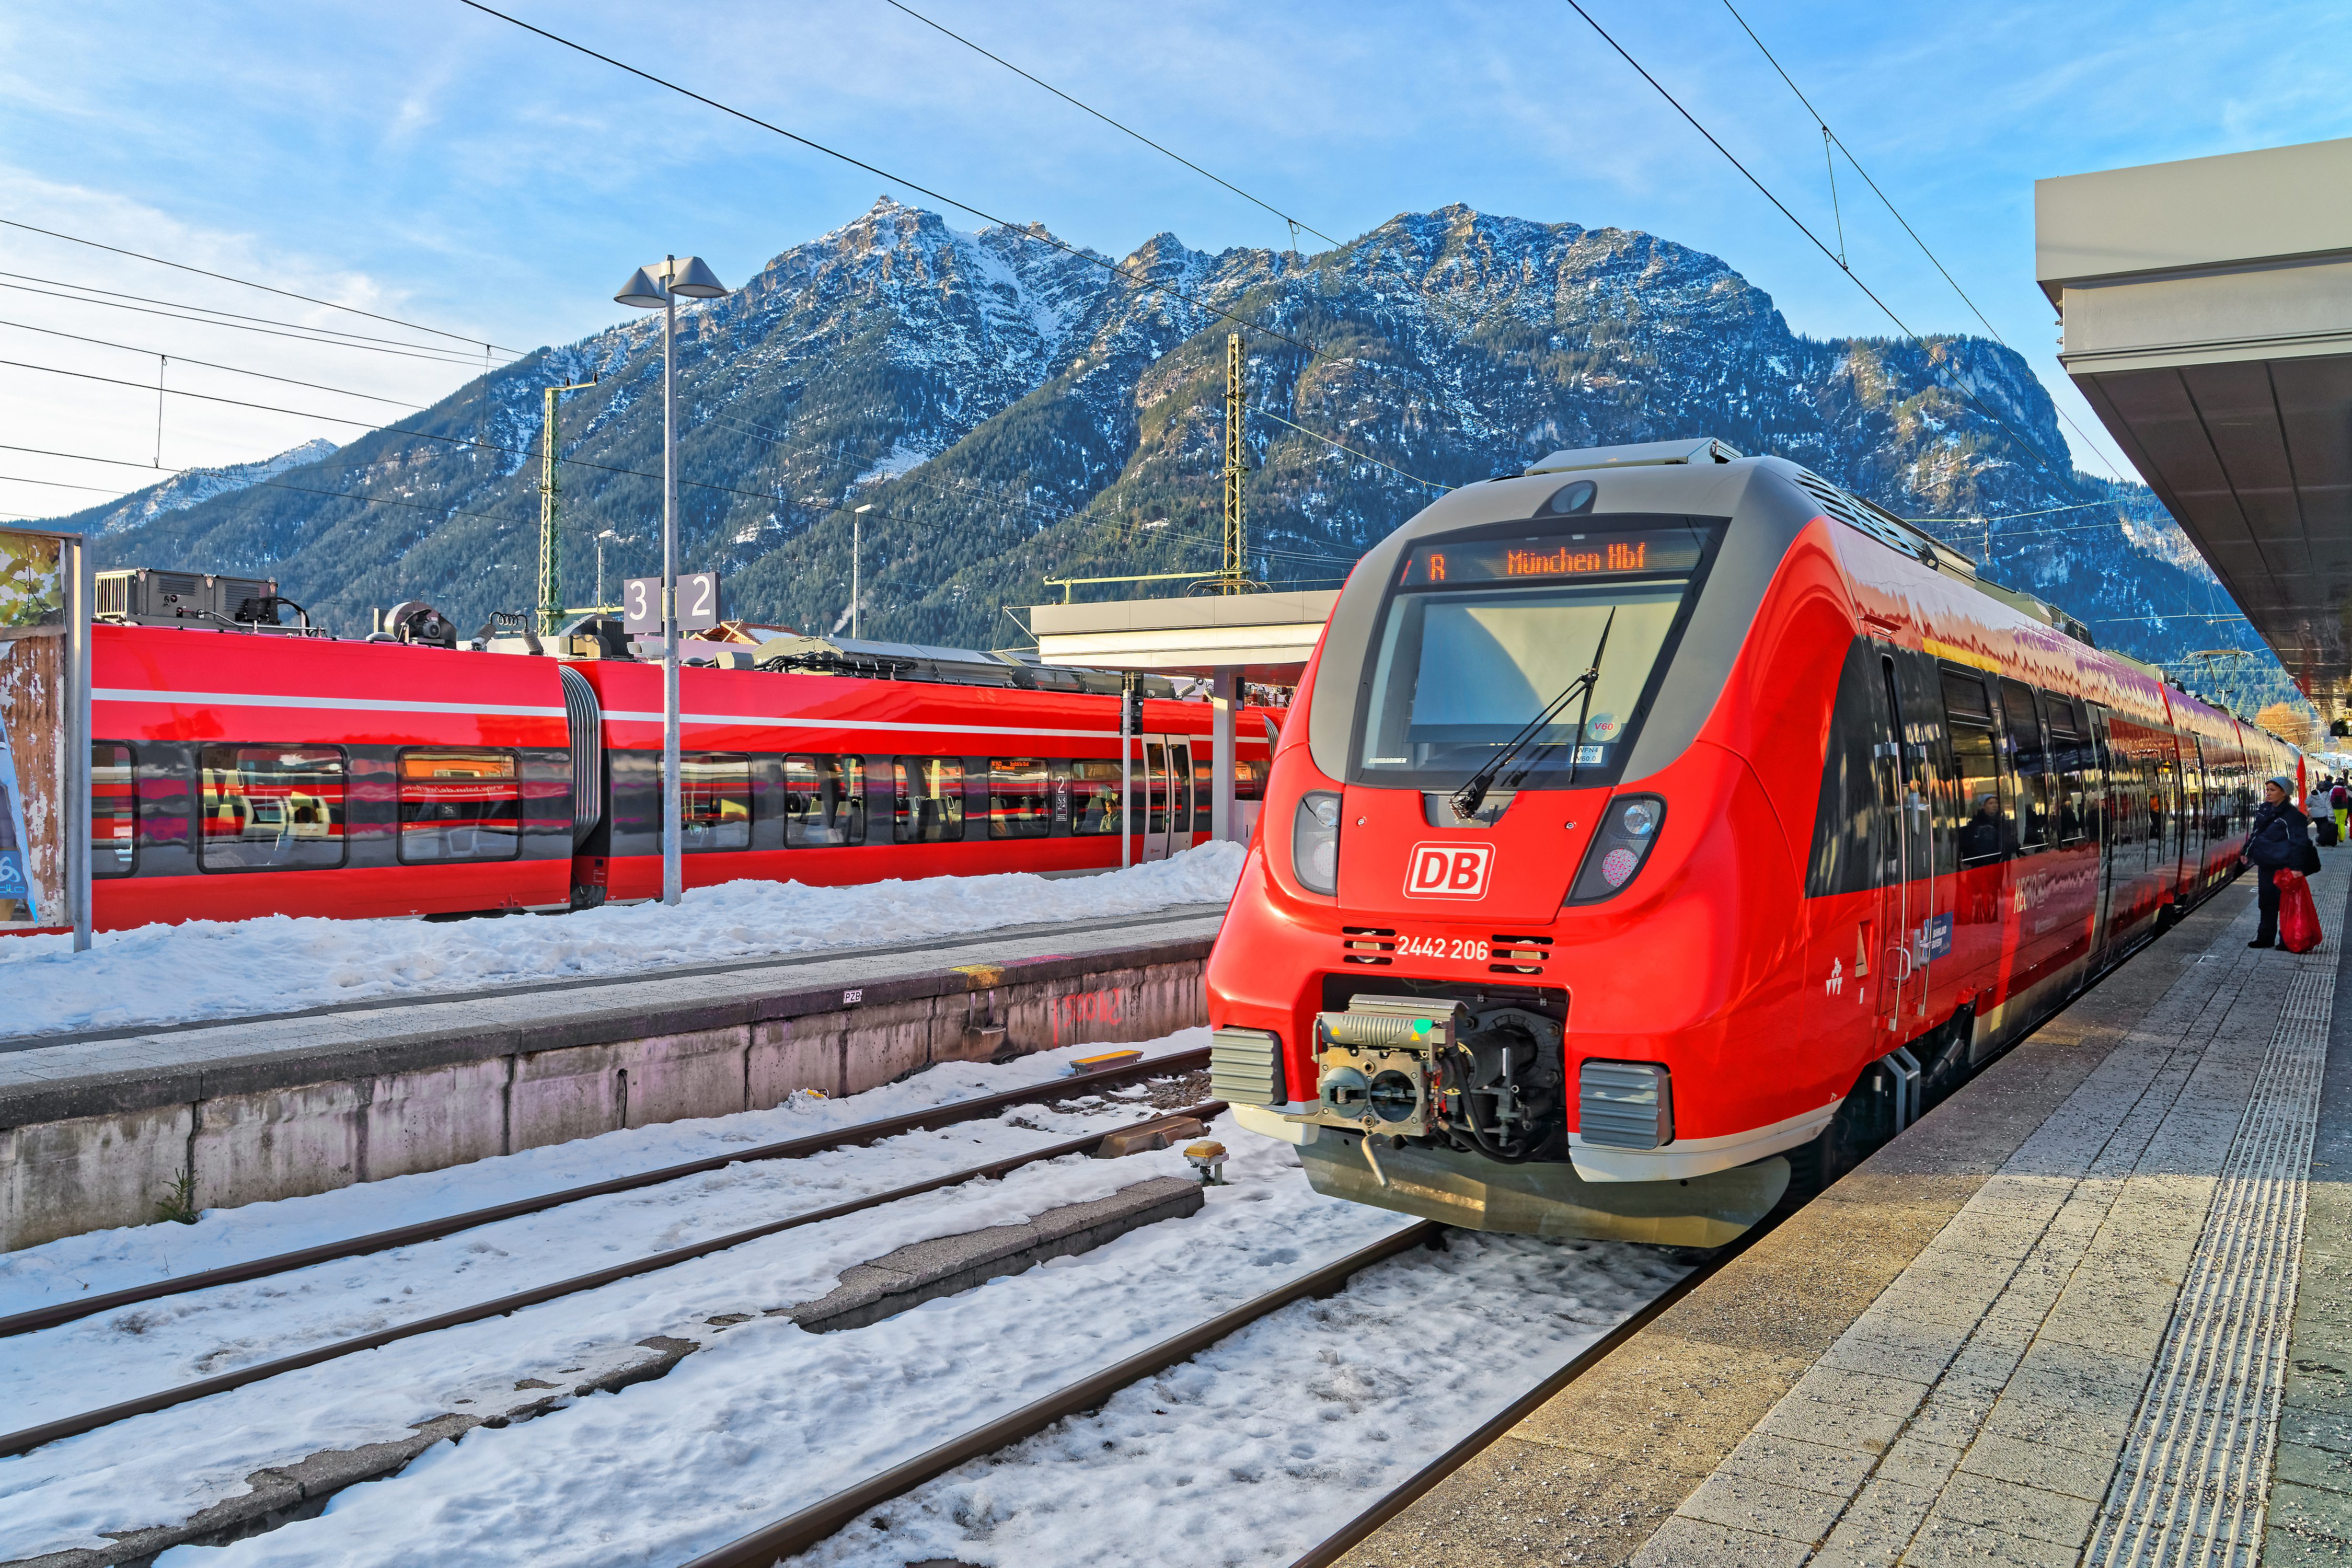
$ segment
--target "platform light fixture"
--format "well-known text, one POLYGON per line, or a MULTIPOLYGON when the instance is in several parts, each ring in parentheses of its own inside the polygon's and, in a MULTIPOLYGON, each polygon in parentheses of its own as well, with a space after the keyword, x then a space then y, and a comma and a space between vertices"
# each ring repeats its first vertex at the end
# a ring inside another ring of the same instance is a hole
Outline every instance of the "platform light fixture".
POLYGON ((662 902, 675 907, 682 900, 682 792, 680 746, 679 658, 676 584, 677 569, 676 520, 675 327, 677 298, 714 299, 729 292, 700 258, 667 256, 662 263, 636 268, 614 297, 617 302, 635 308, 663 310, 663 552, 661 602, 664 711, 662 861, 662 902))

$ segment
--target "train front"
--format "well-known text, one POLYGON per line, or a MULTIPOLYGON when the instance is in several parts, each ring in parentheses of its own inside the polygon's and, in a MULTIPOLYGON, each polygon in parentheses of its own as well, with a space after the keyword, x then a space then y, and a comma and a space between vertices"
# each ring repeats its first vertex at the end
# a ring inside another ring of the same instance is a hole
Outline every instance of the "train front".
POLYGON ((1788 1151, 1820 1134, 1843 1085, 1824 1094, 1781 1023, 1802 965, 1801 870, 1751 757, 1772 755, 1818 787, 1824 692, 1852 632, 1832 562, 1808 572, 1791 552, 1815 514, 1787 464, 1688 442, 1556 457, 1540 471, 1453 491, 1366 555, 1337 605, 1273 761, 1262 825, 1207 973, 1217 1089, 1245 1129, 1294 1142, 1318 1191, 1483 1230, 1708 1246, 1725 1243, 1769 1211, 1790 1184, 1788 1151))

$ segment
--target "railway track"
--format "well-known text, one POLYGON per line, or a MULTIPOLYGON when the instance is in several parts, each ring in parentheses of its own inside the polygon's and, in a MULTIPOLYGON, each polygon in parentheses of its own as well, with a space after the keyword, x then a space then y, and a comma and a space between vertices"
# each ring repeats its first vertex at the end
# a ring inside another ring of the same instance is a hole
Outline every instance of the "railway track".
POLYGON ((924 1110, 668 1165, 626 1176, 564 1186, 549 1193, 328 1243, 0 1316, 0 1339, 36 1331, 127 1307, 445 1237, 463 1231, 606 1195, 631 1192, 744 1163, 795 1159, 995 1115, 1014 1107, 1059 1100, 1118 1085, 1201 1069, 1208 1064, 1206 1048, 1172 1053, 991 1095, 951 1101, 924 1110))
MULTIPOLYGON (((767 1237, 856 1215, 945 1188, 1001 1177, 1024 1166, 1096 1152, 1107 1139, 1181 1116, 1204 1121, 1223 1111, 1224 1102, 1213 1100, 1120 1124, 830 1205, 809 1210, 458 1308, 0 1435, 0 1458, 19 1455, 65 1438, 409 1339, 490 1319, 703 1258, 767 1237)), ((992 1096, 965 1100, 908 1116, 879 1120, 822 1134, 577 1188, 216 1271, 240 1280, 268 1277, 268 1262, 295 1267, 383 1249, 613 1191, 625 1191, 753 1159, 784 1159, 973 1119, 1014 1105, 1056 1099, 1141 1077, 1162 1077, 1206 1058, 1205 1051, 1171 1054, 1141 1063, 992 1096)), ((142 1287, 134 1299, 146 1300, 231 1279, 191 1276, 173 1283, 179 1289, 142 1287)), ((68 1321, 89 1314, 77 1310, 54 1321, 68 1321)))
MULTIPOLYGON (((958 1468, 1044 1432, 1063 1419, 1099 1407, 1120 1391, 1203 1352, 1224 1338, 1298 1300, 1333 1296, 1360 1272, 1414 1248, 1437 1243, 1446 1227, 1426 1221, 1417 1223, 860 1482, 688 1561, 680 1568, 766 1568, 815 1546, 862 1517, 958 1468)), ((1288 1568, 1328 1568, 1700 1285, 1771 1227, 1768 1223, 1717 1251, 1391 1490, 1330 1536, 1294 1560, 1288 1568)))

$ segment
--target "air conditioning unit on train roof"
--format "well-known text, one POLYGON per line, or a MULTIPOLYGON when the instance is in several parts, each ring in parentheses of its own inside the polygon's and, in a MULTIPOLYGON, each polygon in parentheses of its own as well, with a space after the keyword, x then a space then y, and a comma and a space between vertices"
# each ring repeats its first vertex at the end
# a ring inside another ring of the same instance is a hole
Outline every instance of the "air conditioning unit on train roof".
POLYGON ((95 615, 102 619, 150 626, 193 622, 218 626, 227 623, 267 628, 278 627, 280 599, 275 579, 151 568, 108 569, 95 574, 95 615))
POLYGON ((1677 440, 1559 451, 1525 468, 1525 476, 1591 468, 1703 463, 1726 464, 1741 458, 1745 455, 1714 437, 1700 437, 1677 440))

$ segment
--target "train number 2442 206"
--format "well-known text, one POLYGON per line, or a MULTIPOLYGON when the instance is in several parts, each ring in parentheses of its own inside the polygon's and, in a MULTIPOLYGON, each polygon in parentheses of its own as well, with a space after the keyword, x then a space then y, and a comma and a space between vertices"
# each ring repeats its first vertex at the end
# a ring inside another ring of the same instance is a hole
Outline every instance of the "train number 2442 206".
POLYGON ((1490 944, 1483 940, 1404 934, 1400 937, 1397 951, 1401 956, 1484 962, 1490 957, 1490 944))

